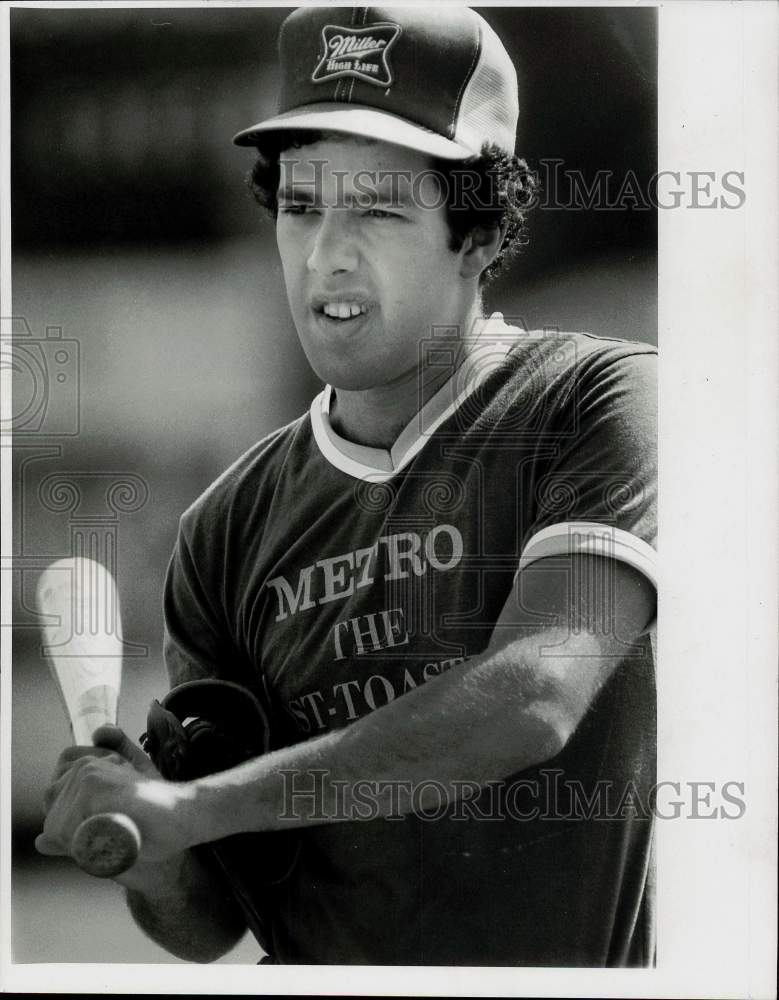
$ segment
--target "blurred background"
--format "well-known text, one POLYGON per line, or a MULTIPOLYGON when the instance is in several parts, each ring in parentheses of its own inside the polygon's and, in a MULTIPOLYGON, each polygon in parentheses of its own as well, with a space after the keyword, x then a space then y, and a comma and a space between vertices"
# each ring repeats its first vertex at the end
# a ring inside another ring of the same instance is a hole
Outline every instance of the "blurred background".
MULTIPOLYGON (((99 556, 111 552, 121 593, 125 657, 120 722, 136 738, 143 732, 149 701, 168 690, 161 655, 161 590, 180 514, 219 473, 261 436, 300 414, 318 389, 291 327, 271 225, 254 204, 244 181, 254 154, 231 144, 232 134, 275 110, 277 29, 288 8, 11 9, 13 318, 14 348, 2 361, 14 368, 14 448, 13 893, 13 945, 15 962, 176 962, 134 928, 117 886, 83 876, 73 866, 37 856, 32 845, 41 825, 41 799, 57 757, 70 738, 42 650, 32 597, 41 568, 87 536, 99 556)), ((656 165, 656 11, 637 8, 492 8, 480 11, 502 37, 518 68, 521 112, 517 150, 546 184, 541 204, 530 213, 530 246, 488 291, 487 304, 533 328, 550 326, 656 343, 656 213, 640 203, 614 210, 572 208, 567 173, 577 171, 589 186, 600 170, 612 172, 606 190, 611 201, 632 175, 644 193, 656 165)), ((247 938, 223 962, 255 962, 258 948, 247 938)))

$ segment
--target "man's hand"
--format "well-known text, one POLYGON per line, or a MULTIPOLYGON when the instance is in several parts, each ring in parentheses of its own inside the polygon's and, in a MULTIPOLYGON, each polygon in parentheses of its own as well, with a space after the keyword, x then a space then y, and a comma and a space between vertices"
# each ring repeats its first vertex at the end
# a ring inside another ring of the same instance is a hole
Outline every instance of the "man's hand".
POLYGON ((89 816, 103 812, 117 812, 129 816, 136 824, 141 834, 142 846, 138 860, 129 873, 115 879, 129 887, 137 882, 144 872, 156 871, 160 864, 172 861, 194 843, 190 806, 192 799, 190 787, 184 783, 174 783, 163 780, 147 755, 116 726, 104 726, 94 734, 95 746, 71 746, 61 754, 51 783, 44 796, 45 820, 43 831, 34 843, 39 852, 46 855, 70 855, 73 835, 80 823, 89 816))
POLYGON ((189 784, 164 781, 146 754, 116 726, 104 726, 94 733, 95 747, 75 746, 63 751, 44 801, 47 814, 43 831, 36 840, 36 848, 43 854, 69 856, 73 833, 83 819, 100 812, 120 812, 130 817, 139 827, 143 844, 138 859, 130 869, 114 879, 126 888, 128 904, 137 923, 151 938, 176 955, 190 961, 213 961, 234 946, 246 929, 245 919, 223 877, 196 852, 188 849, 197 839, 189 784))

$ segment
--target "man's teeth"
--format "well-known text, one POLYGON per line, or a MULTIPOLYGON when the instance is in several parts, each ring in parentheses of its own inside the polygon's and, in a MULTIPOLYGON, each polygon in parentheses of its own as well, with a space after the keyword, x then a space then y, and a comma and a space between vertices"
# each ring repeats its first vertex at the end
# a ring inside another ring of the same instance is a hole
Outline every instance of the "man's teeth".
POLYGON ((368 312, 366 306, 358 304, 354 302, 335 302, 331 303, 326 303, 323 307, 324 314, 332 318, 344 319, 349 319, 361 314, 368 312))

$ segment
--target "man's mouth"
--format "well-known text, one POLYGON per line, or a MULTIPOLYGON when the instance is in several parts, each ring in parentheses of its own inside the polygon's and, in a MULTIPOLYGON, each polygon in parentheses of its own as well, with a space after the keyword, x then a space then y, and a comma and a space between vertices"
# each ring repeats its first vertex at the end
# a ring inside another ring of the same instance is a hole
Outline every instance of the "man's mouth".
POLYGON ((332 301, 323 303, 317 311, 332 319, 343 321, 352 319, 369 311, 367 305, 348 300, 346 301, 332 301))

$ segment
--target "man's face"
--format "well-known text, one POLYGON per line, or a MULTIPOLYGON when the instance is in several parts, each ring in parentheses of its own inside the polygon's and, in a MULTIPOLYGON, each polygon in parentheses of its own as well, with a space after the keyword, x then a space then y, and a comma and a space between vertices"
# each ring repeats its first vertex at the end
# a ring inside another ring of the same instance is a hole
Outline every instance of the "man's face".
POLYGON ((390 385, 413 374, 419 359, 419 341, 430 336, 433 325, 464 324, 474 295, 473 285, 461 276, 462 253, 449 250, 450 235, 441 191, 424 154, 382 143, 337 136, 281 153, 278 199, 277 239, 290 309, 304 350, 317 376, 339 389, 360 390, 390 385))

